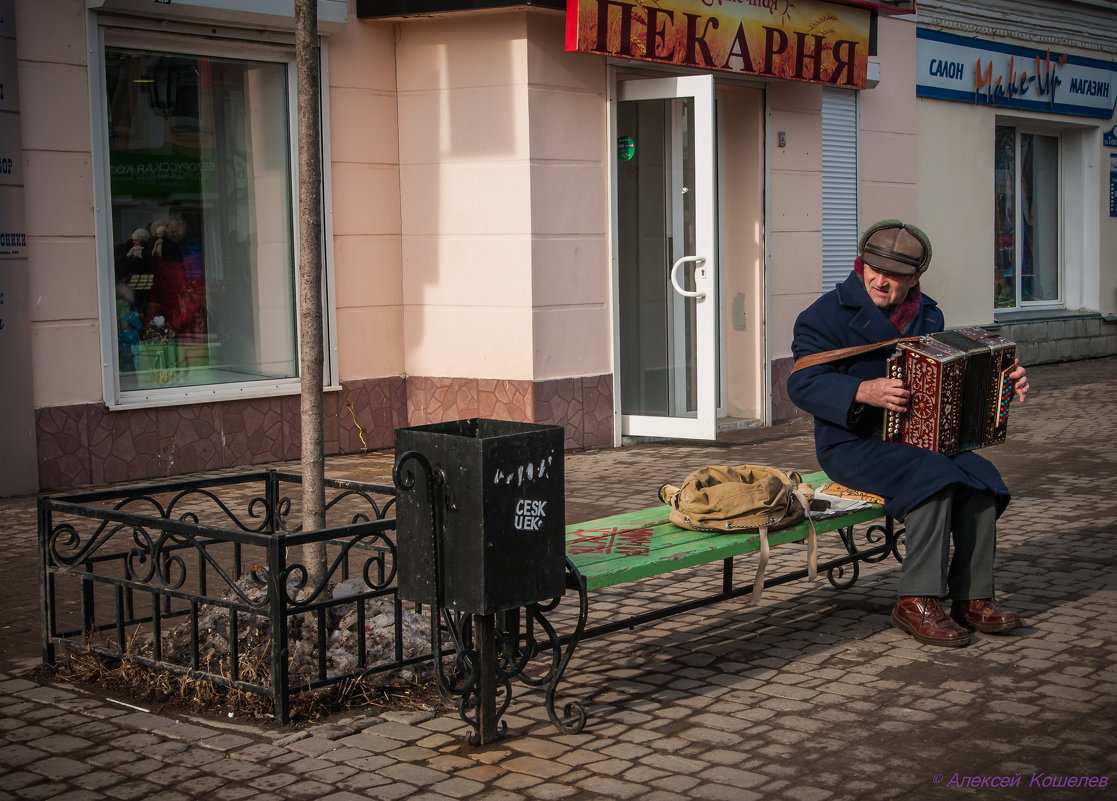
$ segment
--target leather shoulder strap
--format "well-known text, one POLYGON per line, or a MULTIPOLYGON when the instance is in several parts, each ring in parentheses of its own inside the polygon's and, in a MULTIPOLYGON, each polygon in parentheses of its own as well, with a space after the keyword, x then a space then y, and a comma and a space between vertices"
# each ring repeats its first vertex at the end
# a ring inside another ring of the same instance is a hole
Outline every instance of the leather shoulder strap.
POLYGON ((903 342, 917 341, 923 337, 917 336, 900 338, 879 342, 830 350, 804 356, 796 361, 791 372, 793 373, 805 368, 847 358, 903 342))

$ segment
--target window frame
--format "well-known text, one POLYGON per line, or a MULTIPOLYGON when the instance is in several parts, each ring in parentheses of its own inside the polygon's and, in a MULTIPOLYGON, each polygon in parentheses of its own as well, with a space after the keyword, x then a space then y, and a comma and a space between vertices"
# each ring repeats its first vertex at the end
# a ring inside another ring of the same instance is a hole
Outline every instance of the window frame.
MULTIPOLYGON (((92 173, 94 193, 94 227, 99 298, 98 317, 104 404, 110 409, 138 409, 217 401, 291 395, 301 393, 301 311, 299 307, 300 233, 298 208, 299 184, 297 150, 297 87, 294 43, 277 35, 275 44, 265 44, 231 36, 205 37, 180 30, 169 34, 138 29, 118 18, 104 19, 90 11, 88 33, 92 173), (243 60, 266 61, 283 65, 287 73, 288 151, 291 201, 290 214, 296 375, 286 378, 152 389, 121 390, 117 358, 113 237, 111 214, 110 158, 105 109, 106 47, 114 47, 243 60)), ((339 389, 335 297, 332 259, 333 239, 329 141, 329 102, 326 40, 320 37, 321 158, 323 163, 322 220, 322 264, 324 389, 339 389)))
MULTIPOLYGON (((1066 171, 1065 144, 1063 130, 1057 126, 1044 125, 1039 121, 1009 117, 997 117, 994 122, 995 129, 1005 127, 1014 130, 1013 147, 1013 182, 1014 204, 1013 224, 1015 233, 1020 230, 1021 204, 1021 140, 1024 135, 1051 137, 1056 141, 1056 164, 1054 170, 1057 186, 1055 233, 1057 240, 1055 247, 1056 259, 1055 271, 1059 289, 1054 299, 1026 301, 1022 299, 1021 251, 1014 232, 1013 255, 1014 304, 1010 306, 996 306, 996 263, 993 264, 994 280, 994 299, 993 312, 998 315, 1038 311, 1053 311, 1065 309, 1067 290, 1066 260, 1065 255, 1068 235, 1065 218, 1066 196, 1066 171)), ((994 181, 994 209, 996 202, 994 181)))

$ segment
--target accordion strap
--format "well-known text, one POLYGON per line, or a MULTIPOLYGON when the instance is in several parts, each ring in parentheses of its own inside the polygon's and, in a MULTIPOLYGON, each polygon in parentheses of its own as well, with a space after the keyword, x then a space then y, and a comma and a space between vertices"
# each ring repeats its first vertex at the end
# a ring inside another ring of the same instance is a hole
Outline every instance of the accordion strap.
POLYGON ((796 360, 791 372, 793 373, 806 368, 855 356, 902 342, 911 342, 921 340, 922 336, 910 336, 880 342, 834 349, 804 356, 796 360))

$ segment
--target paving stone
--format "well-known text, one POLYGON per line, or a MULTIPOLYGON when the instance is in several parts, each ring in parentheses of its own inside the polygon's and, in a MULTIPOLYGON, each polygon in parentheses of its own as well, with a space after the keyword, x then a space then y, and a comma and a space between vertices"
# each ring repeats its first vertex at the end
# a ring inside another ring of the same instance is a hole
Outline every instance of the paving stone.
POLYGON ((44 781, 33 785, 29 785, 17 791, 13 796, 30 801, 40 801, 44 799, 52 799, 58 792, 58 787, 56 783, 51 781, 44 781))
POLYGON ((707 799, 711 801, 756 801, 764 796, 752 791, 725 785, 710 783, 701 783, 690 789, 688 796, 697 799, 707 799))
POLYGON ((285 785, 279 793, 283 798, 300 799, 320 799, 326 794, 330 793, 332 789, 330 785, 323 782, 308 780, 299 780, 285 785))
POLYGON ((199 740, 198 744, 206 748, 225 752, 239 748, 254 743, 253 739, 239 735, 224 733, 207 739, 199 740))
POLYGON ((213 792, 213 798, 219 801, 239 801, 250 796, 257 800, 260 796, 254 788, 243 786, 229 786, 220 788, 213 792))
POLYGON ((12 743, 0 748, 0 764, 21 767, 42 760, 48 756, 45 752, 16 743, 12 743))
POLYGON ((313 771, 307 774, 307 777, 331 785, 336 785, 342 780, 351 776, 357 772, 357 768, 350 765, 335 765, 328 768, 313 771))
POLYGON ((315 736, 305 737, 287 744, 292 751, 315 756, 319 756, 339 748, 339 742, 334 740, 315 736))
POLYGON ((363 749, 348 747, 338 747, 321 755, 321 759, 334 763, 348 763, 354 760, 370 756, 370 752, 363 749))
MULTIPOLYGON (((365 731, 336 741, 328 741, 324 740, 321 742, 330 742, 334 748, 341 746, 353 747, 374 754, 388 752, 398 748, 403 744, 402 740, 394 739, 365 731)), ((292 743, 292 748, 298 747, 299 743, 292 743)))
POLYGON ((726 784, 743 788, 754 788, 768 781, 767 777, 750 771, 741 770, 724 766, 716 766, 703 771, 698 775, 702 780, 722 784, 726 784))
MULTIPOLYGON (((67 699, 72 699, 76 697, 75 693, 71 690, 52 685, 39 685, 35 684, 28 688, 22 689, 15 693, 19 698, 45 704, 57 703, 67 699)), ((57 714, 55 710, 47 708, 38 711, 34 718, 49 717, 57 714)))
POLYGON ((290 753, 288 750, 275 743, 255 743, 243 748, 232 750, 229 755, 237 758, 241 758, 250 761, 267 761, 277 756, 290 753))
POLYGON ((37 784, 42 781, 42 775, 26 770, 16 770, 5 773, 0 773, 0 790, 7 792, 14 791, 27 786, 37 784))
POLYGON ((262 775, 272 773, 271 769, 267 766, 230 758, 218 762, 210 763, 207 767, 207 773, 223 777, 231 781, 247 781, 262 775))
POLYGON ((121 799, 125 801, 136 799, 154 797, 162 790, 158 785, 142 780, 132 780, 108 787, 101 791, 106 797, 121 799))
POLYGON ((641 784, 628 782, 603 776, 591 776, 579 782, 578 786, 592 794, 594 797, 601 798, 631 799, 640 797, 647 792, 647 787, 641 784))
POLYGON ((198 725, 170 719, 147 713, 131 713, 121 718, 121 724, 139 730, 176 739, 196 741, 215 736, 217 732, 212 729, 198 725))
POLYGON ((400 799, 410 798, 420 790, 413 785, 402 782, 390 782, 387 784, 381 784, 372 788, 368 788, 362 791, 368 797, 372 799, 380 799, 380 801, 396 801, 400 799))
POLYGON ((284 763, 285 770, 301 775, 313 771, 320 771, 332 766, 334 763, 329 760, 320 759, 316 756, 304 756, 300 755, 297 761, 284 763))
POLYGON ((12 741, 27 745, 31 744, 34 740, 52 735, 54 732, 49 728, 45 726, 34 724, 28 724, 23 721, 17 720, 15 725, 9 731, 5 733, 7 738, 12 741))
POLYGON ((87 766, 81 761, 67 757, 55 756, 34 761, 28 765, 29 769, 52 780, 63 781, 82 774, 88 770, 87 766))
POLYGON ((355 759, 348 764, 360 772, 367 773, 375 771, 393 763, 393 759, 383 753, 355 759))
POLYGON ((16 677, 13 677, 5 673, 0 678, 0 694, 7 695, 11 695, 26 690, 37 688, 39 685, 32 681, 16 677))
MULTIPOLYGON (((563 784, 545 782, 526 788, 524 792, 526 797, 532 799, 537 799, 540 801, 561 801, 561 799, 571 798, 579 793, 578 788, 563 784)), ((489 801, 489 795, 484 795, 485 801, 489 801)))
POLYGON ((543 783, 543 780, 537 776, 516 772, 509 772, 499 777, 492 782, 493 786, 510 791, 523 791, 529 788, 537 785, 543 783))
POLYGON ((436 783, 429 788, 433 791, 452 798, 459 799, 473 796, 484 792, 485 784, 473 780, 459 777, 453 777, 436 783))
POLYGON ((363 733, 404 742, 415 741, 427 736, 427 732, 417 725, 401 723, 390 721, 385 721, 366 728, 363 733))
POLYGON ((680 737, 707 745, 723 747, 733 746, 741 742, 744 738, 736 733, 705 727, 691 727, 679 732, 680 737))
POLYGON ((246 783, 253 788, 263 791, 277 791, 299 781, 299 775, 283 772, 281 773, 268 773, 247 780, 246 783))
MULTIPOLYGON (((105 797, 97 792, 87 790, 77 789, 58 794, 53 797, 53 801, 99 801, 105 797)), ((165 801, 177 801, 177 799, 167 797, 165 801)))
MULTIPOLYGON (((584 702, 590 718, 581 734, 560 733, 550 723, 537 690, 515 689, 507 739, 476 750, 463 742, 469 729, 452 708, 361 713, 291 732, 266 725, 236 727, 137 711, 57 681, 40 683, 8 668, 0 671, 0 798, 82 801, 92 797, 274 801, 371 798, 429 801, 466 797, 495 801, 646 799, 650 801, 775 798, 809 801, 933 798, 933 770, 964 775, 1117 775, 1117 753, 1098 734, 1109 730, 1117 691, 1117 541, 1117 516, 1098 506, 1082 476, 1117 476, 1117 452, 1096 446, 1117 432, 1117 414, 1108 414, 1117 383, 1117 358, 1042 367, 1032 370, 1034 394, 1016 409, 1008 442, 982 452, 1004 471, 1015 498, 999 522, 998 577, 1001 599, 1024 614, 1026 627, 1003 636, 977 635, 966 649, 937 649, 916 642, 887 623, 899 571, 893 563, 863 564, 858 583, 846 589, 796 582, 767 590, 760 606, 730 601, 580 643, 557 700, 584 702), (51 780, 22 766, 28 757, 56 775, 51 780)), ((567 454, 568 520, 578 519, 577 508, 638 509, 679 469, 711 463, 772 463, 814 469, 810 428, 735 437, 713 447, 691 443, 648 443, 628 448, 567 454)), ((700 598, 720 589, 720 564, 604 591, 591 598, 594 623, 620 613, 647 612, 665 598, 700 598)), ((352 465, 362 479, 383 467, 382 480, 390 480, 393 455, 388 451, 330 460, 332 465, 352 465)), ((9 542, 34 542, 34 530, 18 530, 3 513, 13 501, 0 498, 0 527, 9 542)), ((802 566, 800 550, 775 548, 770 571, 802 566)), ((744 582, 753 563, 744 557, 736 574, 744 582)), ((34 499, 26 499, 26 518, 34 521, 34 499)))
POLYGON ((421 765, 398 762, 381 769, 379 773, 392 779, 421 787, 428 787, 449 777, 441 771, 436 771, 421 765))
POLYGON ((352 775, 342 779, 338 782, 338 786, 344 789, 356 792, 362 792, 369 789, 392 783, 390 779, 372 772, 364 771, 358 771, 352 775))

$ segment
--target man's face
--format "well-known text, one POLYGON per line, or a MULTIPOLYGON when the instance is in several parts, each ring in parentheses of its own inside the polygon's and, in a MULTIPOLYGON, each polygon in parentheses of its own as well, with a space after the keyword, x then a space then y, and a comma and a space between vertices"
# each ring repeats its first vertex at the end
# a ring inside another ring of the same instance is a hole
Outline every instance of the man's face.
POLYGON ((863 262, 863 272, 865 287, 869 296, 877 307, 886 310, 890 310, 901 304, 906 298, 912 286, 917 283, 920 277, 918 273, 910 276, 904 276, 877 270, 868 264, 863 262))

